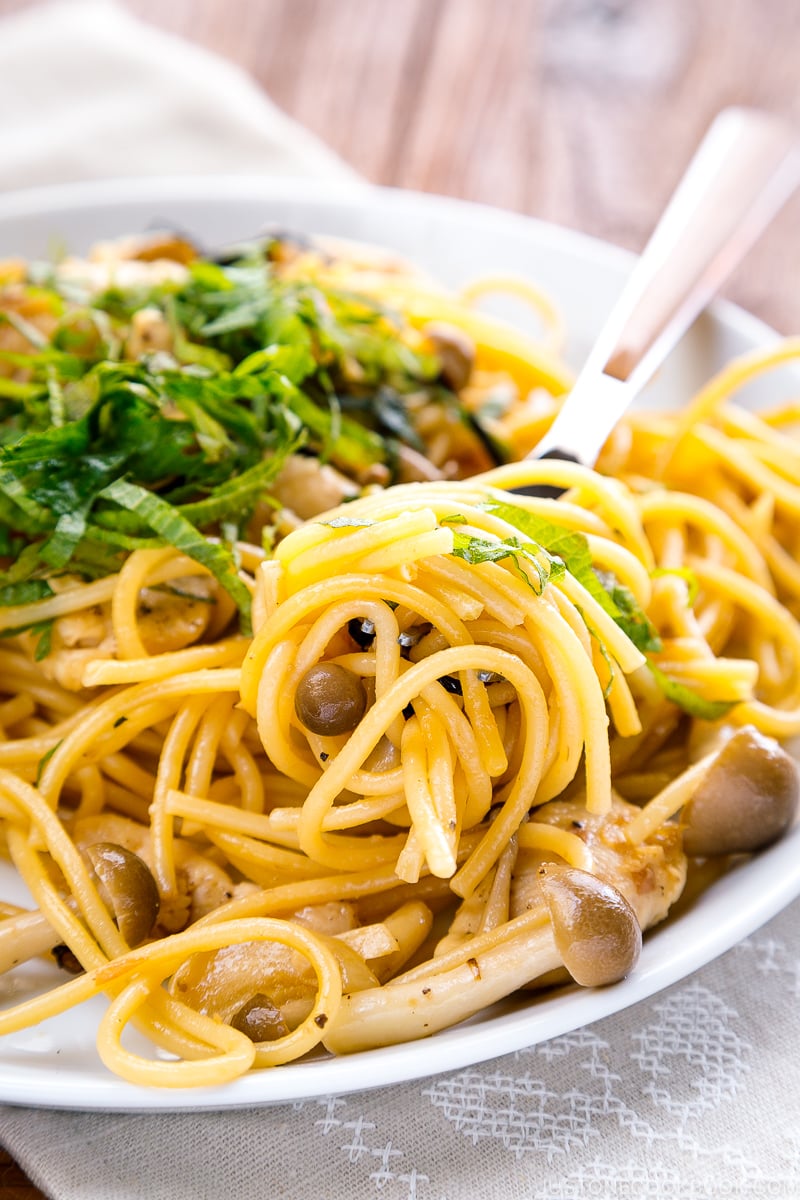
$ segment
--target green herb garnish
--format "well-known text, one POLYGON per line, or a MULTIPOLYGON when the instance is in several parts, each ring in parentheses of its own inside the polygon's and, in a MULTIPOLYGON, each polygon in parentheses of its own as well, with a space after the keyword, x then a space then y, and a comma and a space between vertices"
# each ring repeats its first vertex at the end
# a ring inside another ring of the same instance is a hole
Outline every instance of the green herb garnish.
POLYGON ((648 660, 648 667, 666 698, 693 717, 709 721, 716 721, 727 715, 738 702, 732 701, 708 700, 687 686, 671 678, 652 662, 648 660))
POLYGON ((12 563, 0 572, 0 604, 24 604, 49 594, 46 578, 67 572, 91 579, 117 571, 129 551, 171 545, 206 567, 235 600, 247 629, 251 595, 238 574, 233 545, 248 536, 251 517, 290 454, 310 453, 357 477, 381 463, 391 472, 397 462, 397 440, 419 447, 413 414, 422 403, 458 403, 438 382, 439 362, 415 351, 403 340, 401 319, 374 300, 304 280, 279 279, 262 244, 243 248, 239 260, 225 266, 199 259, 189 266, 187 282, 118 288, 89 299, 78 284, 61 282, 52 268, 31 265, 28 288, 49 310, 56 326, 49 336, 0 304, 0 318, 29 340, 30 351, 0 351, 0 554, 12 563), (123 361, 129 322, 144 305, 162 312, 172 350, 123 361))
POLYGON ((661 650, 661 643, 655 630, 631 592, 617 581, 614 576, 594 567, 588 541, 583 534, 562 527, 515 505, 493 500, 485 506, 487 510, 514 526, 563 562, 569 572, 588 592, 643 653, 661 650))
POLYGON ((553 558, 543 548, 523 545, 515 538, 494 541, 455 530, 452 554, 471 564, 507 561, 536 594, 540 596, 549 581, 556 579, 564 572, 564 564, 553 558))
MULTIPOLYGON (((486 505, 486 509, 520 530, 564 564, 574 578, 581 583, 642 653, 646 655, 657 653, 663 648, 657 632, 629 589, 620 583, 613 574, 598 569, 593 565, 588 541, 583 534, 563 528, 515 505, 493 500, 486 505)), ((710 721, 718 720, 730 711, 736 702, 705 699, 689 687, 671 678, 648 657, 647 664, 665 697, 691 716, 710 721)), ((696 592, 696 578, 691 571, 676 571, 688 583, 690 604, 696 592)))

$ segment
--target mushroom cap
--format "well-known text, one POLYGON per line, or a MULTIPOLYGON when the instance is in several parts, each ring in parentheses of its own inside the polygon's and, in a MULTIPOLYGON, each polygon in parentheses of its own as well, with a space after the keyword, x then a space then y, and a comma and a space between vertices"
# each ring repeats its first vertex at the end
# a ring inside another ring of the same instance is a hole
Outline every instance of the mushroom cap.
POLYGON ((539 869, 539 882, 551 919, 556 946, 569 973, 578 984, 589 987, 600 986, 619 981, 633 969, 641 953, 642 933, 635 912, 623 895, 613 886, 590 873, 574 867, 546 863, 539 869))
POLYGON ((455 392, 460 392, 469 382, 475 362, 476 353, 474 343, 462 329, 448 322, 434 321, 426 325, 422 331, 440 361, 441 366, 440 371, 443 382, 455 392))
POLYGON ((790 826, 796 811, 800 786, 796 763, 774 739, 763 735, 752 726, 744 726, 728 740, 684 807, 682 816, 684 850, 691 856, 710 857, 754 851, 780 838, 790 826))
POLYGON ((280 1008, 275 1005, 271 998, 258 991, 234 1014, 230 1022, 231 1026, 248 1037, 255 1043, 277 1040, 289 1034, 289 1029, 282 1015, 280 1008))
POLYGON ((88 846, 85 851, 99 886, 101 897, 111 912, 124 939, 132 947, 141 944, 151 932, 159 914, 160 898, 156 883, 148 867, 138 855, 115 843, 101 842, 88 846))
POLYGON ((321 736, 333 736, 354 731, 363 715, 366 707, 366 695, 361 678, 353 672, 337 663, 322 662, 311 667, 299 681, 295 695, 295 710, 298 718, 306 728, 321 736))

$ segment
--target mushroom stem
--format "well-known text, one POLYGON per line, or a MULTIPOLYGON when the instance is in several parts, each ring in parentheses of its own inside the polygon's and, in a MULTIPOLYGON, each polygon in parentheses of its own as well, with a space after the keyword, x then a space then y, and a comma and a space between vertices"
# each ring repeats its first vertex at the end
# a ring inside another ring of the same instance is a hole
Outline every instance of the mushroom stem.
POLYGON ((635 965, 641 949, 641 929, 633 908, 615 886, 581 869, 549 863, 539 869, 541 903, 495 929, 475 935, 457 947, 385 985, 345 995, 323 1043, 334 1053, 345 1053, 423 1038, 463 1020, 564 965, 574 980, 584 986, 601 986, 622 979, 635 965))
POLYGON ((542 909, 518 919, 522 932, 481 949, 489 938, 475 938, 476 945, 462 947, 462 961, 449 969, 418 973, 406 982, 396 982, 345 996, 323 1044, 334 1053, 346 1053, 423 1038, 470 1017, 538 977, 560 966, 562 959, 556 947, 551 926, 542 909))
POLYGON ((34 957, 45 954, 52 950, 61 940, 40 910, 22 912, 15 916, 7 918, 0 923, 0 974, 34 957))
POLYGON ((719 751, 715 750, 689 767, 651 799, 628 824, 625 831, 628 842, 634 845, 640 844, 670 819, 686 804, 708 774, 718 756, 719 751))

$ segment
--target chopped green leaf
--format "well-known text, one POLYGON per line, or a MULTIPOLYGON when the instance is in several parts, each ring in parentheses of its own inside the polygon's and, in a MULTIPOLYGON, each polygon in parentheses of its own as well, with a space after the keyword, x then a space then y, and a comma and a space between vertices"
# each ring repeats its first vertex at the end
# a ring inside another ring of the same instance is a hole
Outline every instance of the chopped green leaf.
POLYGON ((676 576, 683 579, 687 584, 687 606, 692 607, 697 597, 699 590, 699 581, 696 574, 692 569, 687 567, 683 568, 674 567, 676 568, 658 568, 652 572, 652 577, 657 578, 667 576, 676 576))
MULTIPOLYGON (((225 266, 196 259, 184 280, 111 288, 93 297, 86 286, 60 276, 51 264, 31 264, 25 286, 53 317, 50 333, 13 314, 5 317, 30 343, 21 350, 0 350, 0 411, 0 554, 6 561, 0 572, 0 603, 27 603, 45 594, 47 576, 67 572, 92 580, 118 571, 128 552, 171 544, 207 567, 236 600, 246 625, 251 595, 237 571, 235 544, 253 533, 252 520, 287 457, 301 449, 330 461, 362 482, 378 464, 390 474, 398 468, 398 441, 421 448, 416 415, 438 405, 467 426, 471 418, 458 408, 458 398, 441 386, 437 358, 417 351, 401 316, 374 299, 307 279, 285 278, 271 260, 272 240, 240 248, 225 266), (163 312, 170 336, 169 347, 129 361, 131 319, 146 305, 163 312)), ((520 549, 527 575, 541 582, 559 567, 520 549)))
POLYGON ((50 586, 45 580, 39 579, 8 583, 0 588, 0 607, 14 607, 29 604, 45 598, 53 594, 50 586))
POLYGON ((455 530, 452 554, 472 564, 509 560, 511 565, 537 595, 540 595, 551 578, 557 577, 559 569, 563 572, 563 564, 556 563, 545 553, 538 554, 529 547, 523 546, 515 539, 493 541, 455 530), (534 573, 533 579, 530 573, 531 567, 534 573))
POLYGON ((46 391, 42 384, 31 382, 24 382, 5 377, 0 377, 0 396, 16 399, 23 400, 44 395, 46 391))
POLYGON ((37 662, 41 661, 50 654, 52 646, 52 638, 53 620, 41 623, 41 632, 35 648, 34 659, 37 662))
POLYGON ((588 541, 582 533, 566 529, 515 505, 493 500, 486 505, 486 509, 517 528, 562 561, 572 576, 579 582, 642 652, 656 652, 661 649, 661 643, 655 630, 631 592, 610 573, 600 571, 594 567, 588 541))
POLYGON ((652 662, 648 661, 647 666, 653 675, 666 698, 693 717, 709 721, 716 721, 728 714, 737 705, 736 701, 707 700, 687 686, 671 678, 652 662))
POLYGON ((62 743, 63 739, 60 739, 40 758, 37 765, 36 784, 38 786, 45 768, 50 760, 58 749, 62 743))
POLYGON ((611 613, 616 623, 626 634, 638 649, 644 653, 656 653, 662 649, 661 639, 631 591, 619 582, 612 573, 600 571, 595 568, 594 573, 599 580, 616 612, 611 613))
POLYGON ((154 493, 123 480, 116 480, 100 492, 100 496, 135 514, 169 544, 207 568, 234 600, 242 615, 243 624, 248 628, 251 600, 249 591, 237 573, 231 552, 222 545, 209 541, 176 509, 154 493))
POLYGON ((295 442, 283 446, 280 453, 258 463, 234 479, 229 480, 215 488, 208 497, 195 503, 177 506, 181 515, 198 526, 206 526, 212 523, 229 519, 233 520, 238 529, 243 517, 249 516, 258 500, 264 493, 281 468, 288 454, 299 448, 302 439, 298 438, 295 442))

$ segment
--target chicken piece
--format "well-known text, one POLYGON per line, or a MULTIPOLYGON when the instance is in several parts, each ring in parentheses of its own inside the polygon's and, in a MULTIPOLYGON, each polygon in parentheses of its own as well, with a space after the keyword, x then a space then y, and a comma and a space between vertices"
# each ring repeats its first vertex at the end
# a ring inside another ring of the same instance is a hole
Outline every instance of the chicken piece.
POLYGON ((170 261, 186 265, 195 260, 198 255, 197 248, 186 238, 172 230, 163 230, 125 236, 108 241, 103 241, 93 244, 89 254, 89 259, 94 262, 99 262, 136 260, 145 262, 170 261))
MULTIPOLYGON (((58 316, 51 299, 26 286, 22 281, 5 283, 0 276, 0 313, 7 314, 7 319, 0 320, 0 350, 18 354, 31 354, 37 350, 36 343, 27 337, 25 330, 29 327, 32 337, 39 334, 49 339, 57 324, 58 316)), ((23 382, 31 377, 28 367, 20 367, 13 362, 0 361, 0 377, 9 377, 23 382)))
MULTIPOLYGON (((89 663, 98 659, 113 657, 115 650, 108 605, 95 605, 68 614, 54 620, 50 634, 51 651, 39 660, 38 667, 44 677, 57 683, 60 687, 73 692, 81 690, 84 669, 89 663)), ((35 629, 19 634, 19 644, 32 659, 36 655, 41 633, 35 629)), ((74 577, 65 577, 51 581, 55 593, 66 590, 74 577)))
MULTIPOLYGON (((681 832, 678 824, 666 824, 645 844, 630 844, 625 833, 625 825, 640 813, 640 809, 615 795, 610 813, 601 815, 587 813, 583 798, 551 802, 534 812, 536 822, 558 826, 574 834, 585 843, 593 858, 593 873, 616 888, 631 905, 643 930, 662 921, 682 892, 686 881, 687 861, 683 852, 681 832)), ((542 863, 553 859, 552 852, 525 850, 518 857, 511 889, 511 917, 543 904, 537 874, 542 863)))
POLYGON ((77 820, 71 832, 74 841, 79 850, 83 851, 90 845, 100 842, 113 842, 138 855, 148 866, 152 866, 151 839, 150 831, 148 827, 121 815, 110 813, 104 813, 84 818, 77 820))
POLYGON ((111 638, 108 607, 98 604, 58 618, 54 625, 53 636, 58 647, 69 650, 77 648, 90 648, 95 649, 111 638))
POLYGON ((306 906, 294 913, 294 920, 315 932, 330 936, 334 936, 357 929, 358 923, 355 904, 347 901, 335 901, 323 904, 306 906))
POLYGON ((162 311, 154 306, 146 306, 133 314, 130 330, 125 345, 126 358, 136 360, 146 354, 171 351, 173 346, 173 336, 168 322, 162 311))
POLYGON ((0 287, 4 287, 13 283, 23 283, 27 274, 27 264, 25 260, 21 258, 5 258, 0 260, 0 287))
POLYGON ((306 520, 335 507, 358 494, 358 488, 348 479, 334 468, 326 464, 321 464, 318 458, 292 454, 287 460, 274 482, 271 490, 273 498, 283 507, 289 509, 301 519, 306 520))
MULTIPOLYGON (((279 943, 268 941, 241 943, 195 954, 174 973, 169 993, 199 1011, 224 1021, 231 1021, 239 1010, 256 996, 266 994, 279 1015, 292 1029, 305 1019, 312 1007, 317 986, 315 973, 304 955, 279 943)), ((306 906, 289 917, 317 934, 338 960, 344 989, 353 992, 378 985, 377 978, 359 953, 340 939, 357 927, 355 906, 348 902, 333 902, 306 906)))
POLYGON ((143 261, 135 259, 108 259, 101 261, 91 261, 69 256, 56 266, 55 275, 58 283, 65 283, 81 289, 90 297, 98 295, 112 288, 122 291, 171 284, 178 288, 189 280, 189 272, 184 264, 165 258, 160 258, 153 261, 143 261))
POLYGON ((214 612, 216 584, 212 579, 200 575, 174 580, 163 589, 146 587, 140 591, 138 621, 141 638, 150 654, 159 654, 179 650, 195 643, 206 631, 214 612))
MULTIPOLYGON (((139 632, 146 649, 152 655, 180 650, 198 642, 207 631, 216 614, 219 601, 215 581, 209 577, 191 576, 171 581, 162 587, 141 588, 137 615, 139 632)), ((52 651, 39 661, 39 667, 44 675, 69 691, 82 689, 85 668, 93 662, 116 657, 116 645, 111 622, 110 604, 92 606, 58 618, 54 621, 51 636, 52 651)), ((35 631, 20 634, 20 644, 32 658, 35 654, 41 633, 35 631)), ((53 591, 66 590, 61 579, 52 580, 53 591)))

